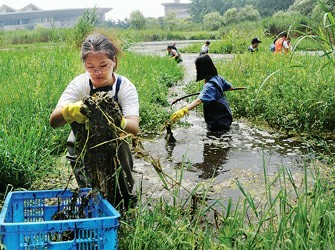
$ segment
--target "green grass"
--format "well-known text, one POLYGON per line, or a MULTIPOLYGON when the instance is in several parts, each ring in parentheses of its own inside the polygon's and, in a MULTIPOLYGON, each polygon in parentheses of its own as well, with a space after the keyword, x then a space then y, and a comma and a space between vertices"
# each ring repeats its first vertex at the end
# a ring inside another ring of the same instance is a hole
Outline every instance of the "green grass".
POLYGON ((0 161, 1 173, 1 190, 3 190, 7 184, 11 184, 15 187, 27 187, 34 179, 39 178, 44 171, 48 171, 52 168, 51 161, 53 152, 58 151, 61 147, 54 143, 52 131, 49 125, 49 115, 60 93, 59 88, 65 86, 64 83, 74 76, 79 68, 75 63, 75 59, 72 53, 64 49, 51 47, 49 50, 45 49, 13 50, 1 51, 2 65, 0 72, 0 77, 4 91, 1 92, 0 104, 2 108, 0 121, 1 131, 0 161), (57 56, 51 51, 59 51, 57 56))
MULTIPOLYGON (((245 35, 235 37, 232 35, 228 35, 223 38, 211 42, 210 47, 210 54, 247 54, 251 53, 246 49, 251 45, 251 41, 252 37, 244 36, 245 35)), ((318 42, 305 39, 301 40, 300 38, 294 38, 290 41, 295 45, 295 51, 318 51, 322 50, 322 46, 318 42)), ((273 37, 268 37, 263 35, 259 37, 262 42, 258 45, 259 52, 267 53, 271 54, 270 47, 274 39, 273 37)), ((180 49, 181 52, 192 53, 199 53, 200 49, 204 42, 195 42, 190 45, 180 49)))
POLYGON ((199 182, 193 190, 188 190, 187 195, 180 195, 185 189, 177 174, 175 181, 178 185, 172 185, 168 189, 170 199, 158 198, 153 198, 148 194, 149 198, 142 200, 137 208, 130 211, 125 217, 121 218, 119 232, 119 249, 241 249, 332 249, 335 245, 334 230, 335 222, 334 190, 329 179, 324 178, 324 173, 319 172, 329 169, 319 165, 313 161, 309 166, 305 165, 305 171, 301 179, 297 179, 290 171, 283 166, 279 169, 278 174, 268 175, 264 164, 263 186, 250 188, 257 189, 256 195, 252 195, 249 188, 242 181, 236 180, 236 184, 243 196, 235 203, 231 199, 211 201, 216 205, 209 205, 207 198, 207 193, 210 189, 210 185, 199 182))
MULTIPOLYGON (((0 69, 0 78, 3 90, 0 95, 1 114, 0 123, 0 181, 1 179, 0 190, 4 191, 7 184, 12 184, 15 188, 20 187, 28 188, 34 181, 55 168, 54 158, 65 152, 65 142, 70 129, 69 125, 53 131, 49 125, 49 117, 57 102, 62 92, 70 81, 77 75, 85 71, 80 60, 80 52, 64 46, 50 44, 50 47, 42 47, 30 46, 20 49, 14 49, 0 51, 3 66, 0 69)), ((166 58, 138 56, 127 52, 120 60, 119 74, 123 74, 131 80, 138 89, 140 100, 141 132, 156 130, 162 126, 169 115, 166 109, 167 103, 166 96, 169 87, 183 77, 182 69, 166 58)))

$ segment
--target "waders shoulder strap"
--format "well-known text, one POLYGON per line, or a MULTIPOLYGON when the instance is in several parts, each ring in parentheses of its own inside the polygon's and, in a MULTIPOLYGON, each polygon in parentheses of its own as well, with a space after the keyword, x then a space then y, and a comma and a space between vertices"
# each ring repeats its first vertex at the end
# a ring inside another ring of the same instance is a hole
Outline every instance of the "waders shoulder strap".
MULTIPOLYGON (((103 91, 107 92, 112 90, 113 88, 113 84, 112 86, 108 86, 97 88, 94 89, 93 86, 91 79, 89 80, 90 90, 90 94, 91 96, 97 92, 102 91, 103 91)), ((115 92, 114 99, 117 103, 118 101, 118 94, 122 80, 122 77, 118 75, 117 79, 115 92)))
POLYGON ((116 88, 114 98, 115 101, 118 102, 118 94, 120 87, 122 79, 121 76, 118 75, 116 84, 116 88))

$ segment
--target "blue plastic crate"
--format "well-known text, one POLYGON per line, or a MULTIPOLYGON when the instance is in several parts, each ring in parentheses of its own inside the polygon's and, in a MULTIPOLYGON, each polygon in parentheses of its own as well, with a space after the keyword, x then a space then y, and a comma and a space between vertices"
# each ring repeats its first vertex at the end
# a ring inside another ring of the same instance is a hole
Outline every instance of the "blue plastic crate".
POLYGON ((108 201, 104 199, 99 195, 89 199, 88 205, 83 210, 81 207, 81 197, 85 197, 91 189, 81 189, 78 197, 75 202, 71 202, 74 193, 69 190, 56 190, 26 191, 10 192, 7 196, 0 215, 1 237, 2 244, 6 246, 8 250, 17 250, 21 249, 28 250, 34 249, 35 250, 55 249, 60 250, 66 249, 87 250, 108 250, 117 249, 117 231, 119 224, 118 219, 120 215, 108 201), (60 211, 71 208, 73 212, 71 219, 59 220, 54 220, 52 217, 60 211), (84 216, 78 215, 84 213, 84 216))

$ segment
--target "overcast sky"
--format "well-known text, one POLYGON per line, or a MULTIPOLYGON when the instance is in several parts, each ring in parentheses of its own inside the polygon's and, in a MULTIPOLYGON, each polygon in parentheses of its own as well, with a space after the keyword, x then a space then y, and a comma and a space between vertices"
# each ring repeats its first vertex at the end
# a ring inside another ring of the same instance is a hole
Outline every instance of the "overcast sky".
MULTIPOLYGON (((92 8, 95 6, 100 7, 113 8, 110 12, 106 14, 106 19, 121 20, 128 18, 132 11, 140 10, 145 17, 159 17, 164 15, 164 6, 160 5, 163 3, 173 3, 175 0, 0 0, 0 7, 4 4, 17 9, 20 9, 31 3, 34 4, 44 10, 58 9, 71 8, 92 8)), ((181 0, 180 3, 189 3, 189 0, 181 0)))

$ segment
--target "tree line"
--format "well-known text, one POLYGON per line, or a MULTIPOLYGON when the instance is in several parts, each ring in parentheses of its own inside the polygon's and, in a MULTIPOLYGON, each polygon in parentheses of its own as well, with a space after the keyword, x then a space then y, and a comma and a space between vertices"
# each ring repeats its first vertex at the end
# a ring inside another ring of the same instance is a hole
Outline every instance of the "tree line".
MULTIPOLYGON (((176 18, 175 14, 171 12, 162 17, 156 18, 146 17, 138 10, 131 12, 130 17, 123 20, 109 20, 103 24, 104 26, 121 28, 144 29, 183 30, 216 30, 223 26, 245 22, 250 22, 262 20, 268 20, 268 18, 294 20, 301 24, 319 23, 322 18, 325 9, 332 13, 335 13, 335 1, 333 0, 243 0, 192 0, 190 4, 190 17, 182 19, 176 18)), ((269 24, 275 22, 270 20, 269 24)), ((266 28, 271 30, 271 26, 266 28)))

